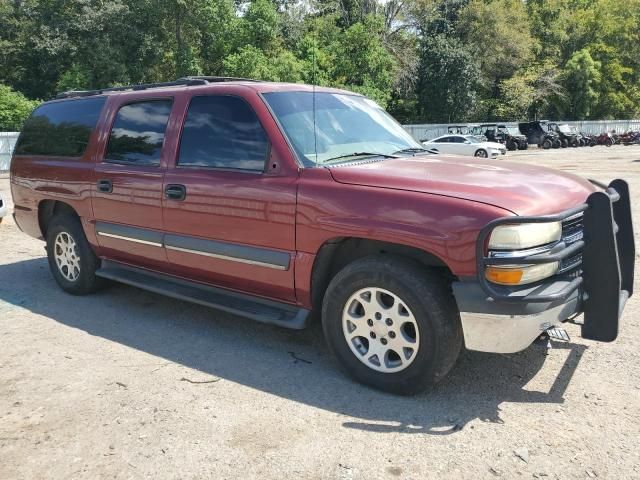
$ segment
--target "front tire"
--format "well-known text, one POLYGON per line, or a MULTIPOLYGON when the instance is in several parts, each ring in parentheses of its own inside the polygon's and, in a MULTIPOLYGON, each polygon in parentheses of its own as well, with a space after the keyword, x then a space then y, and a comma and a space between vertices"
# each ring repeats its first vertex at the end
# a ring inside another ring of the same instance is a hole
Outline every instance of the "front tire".
POLYGON ((399 394, 416 394, 442 379, 454 365, 462 346, 462 331, 458 309, 450 289, 444 280, 433 272, 401 257, 377 255, 358 260, 348 265, 333 278, 327 290, 322 307, 322 319, 324 334, 330 349, 342 368, 357 381, 378 389, 399 394))
POLYGON ((95 276, 95 272, 100 266, 100 261, 91 248, 86 238, 79 217, 67 214, 54 216, 48 226, 46 235, 48 260, 51 272, 59 286, 68 293, 76 295, 83 295, 94 292, 102 285, 101 279, 95 276))
POLYGON ((482 149, 479 149, 474 153, 474 157, 483 158, 487 158, 488 156, 488 154, 486 150, 482 149))

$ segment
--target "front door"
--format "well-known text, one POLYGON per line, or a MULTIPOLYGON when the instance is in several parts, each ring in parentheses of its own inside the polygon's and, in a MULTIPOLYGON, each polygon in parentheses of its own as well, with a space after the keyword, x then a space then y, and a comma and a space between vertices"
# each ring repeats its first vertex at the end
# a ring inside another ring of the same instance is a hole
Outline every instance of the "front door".
POLYGON ((173 102, 172 98, 152 98, 126 103, 125 97, 113 99, 108 116, 111 127, 109 134, 98 157, 95 169, 92 196, 96 232, 102 255, 107 258, 148 268, 163 270, 166 266, 166 256, 162 242, 162 198, 163 178, 166 165, 163 155, 165 133, 173 102))
POLYGON ((165 177, 163 203, 165 234, 164 240, 170 269, 174 274, 224 287, 287 301, 294 301, 295 212, 297 175, 283 174, 266 170, 272 154, 269 138, 253 107, 241 96, 219 95, 198 95, 184 101, 185 118, 179 142, 175 149, 175 161, 169 164, 165 177))

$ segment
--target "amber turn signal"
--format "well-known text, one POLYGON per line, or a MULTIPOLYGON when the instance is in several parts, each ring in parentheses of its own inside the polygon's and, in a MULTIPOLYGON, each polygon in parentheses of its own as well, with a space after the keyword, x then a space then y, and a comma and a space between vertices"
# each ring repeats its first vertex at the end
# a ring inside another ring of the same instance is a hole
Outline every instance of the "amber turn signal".
POLYGON ((523 269, 504 268, 489 266, 486 270, 486 276, 487 280, 497 284, 508 285, 517 285, 521 282, 523 274, 523 269))

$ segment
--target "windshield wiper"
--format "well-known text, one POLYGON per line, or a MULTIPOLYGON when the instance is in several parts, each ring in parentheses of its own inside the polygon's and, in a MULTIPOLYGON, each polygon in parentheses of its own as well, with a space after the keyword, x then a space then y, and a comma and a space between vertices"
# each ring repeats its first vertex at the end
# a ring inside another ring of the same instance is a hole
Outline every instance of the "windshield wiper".
POLYGON ((370 157, 377 156, 385 158, 399 158, 395 155, 391 155, 382 153, 374 152, 355 152, 346 154, 330 158, 321 163, 326 163, 345 158, 352 157, 357 157, 368 156, 370 157))
POLYGON ((403 149, 393 152, 394 154, 405 153, 410 153, 427 152, 432 153, 428 149, 420 147, 411 147, 403 149))

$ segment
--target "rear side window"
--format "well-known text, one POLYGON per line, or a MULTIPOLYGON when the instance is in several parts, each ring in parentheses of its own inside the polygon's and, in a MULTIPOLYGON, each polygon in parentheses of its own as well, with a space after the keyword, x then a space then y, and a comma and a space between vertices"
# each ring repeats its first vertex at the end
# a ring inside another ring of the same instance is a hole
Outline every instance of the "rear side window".
POLYGON ((91 98, 77 99, 43 104, 34 111, 25 124, 15 148, 15 155, 36 155, 80 157, 86 149, 90 136, 98 121, 106 97, 93 97, 91 98))
POLYGON ((242 98, 230 96, 197 96, 191 100, 182 133, 178 163, 178 166, 224 168, 263 172, 269 148, 268 139, 253 109, 242 98))
POLYGON ((105 162, 155 166, 159 165, 166 129, 172 106, 172 99, 163 99, 132 103, 122 106, 119 110, 114 121, 109 139, 105 156, 105 162))

